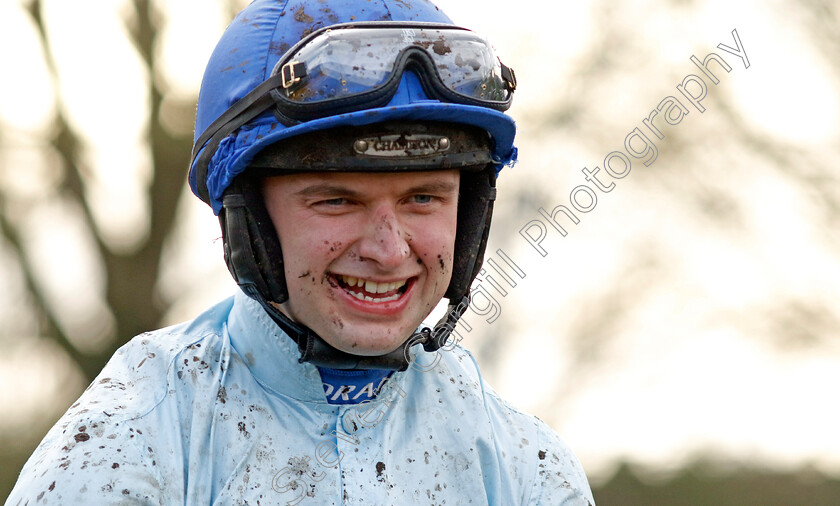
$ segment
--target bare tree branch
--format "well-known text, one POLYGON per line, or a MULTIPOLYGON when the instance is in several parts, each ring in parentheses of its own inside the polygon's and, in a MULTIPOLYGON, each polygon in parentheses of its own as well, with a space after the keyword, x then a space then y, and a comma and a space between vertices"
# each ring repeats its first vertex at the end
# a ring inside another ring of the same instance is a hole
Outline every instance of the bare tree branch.
MULTIPOLYGON (((0 233, 14 252, 19 266, 23 274, 27 291, 31 294, 39 322, 44 326, 42 333, 51 337, 70 357, 83 371, 86 376, 91 377, 95 376, 101 368, 90 361, 89 356, 82 353, 76 348, 63 331, 54 314, 50 309, 43 292, 35 279, 34 270, 21 239, 14 225, 9 221, 4 213, 0 213, 0 233)), ((0 207, 4 207, 2 196, 0 196, 0 207)))
MULTIPOLYGON (((157 279, 160 271, 161 251, 174 226, 178 200, 184 184, 190 144, 188 138, 174 136, 162 127, 160 115, 164 96, 155 79, 155 39, 158 28, 155 23, 160 19, 149 0, 134 0, 135 13, 129 28, 130 38, 147 68, 149 77, 150 109, 147 136, 153 167, 153 180, 148 192, 150 203, 150 233, 138 249, 130 252, 113 252, 97 230, 96 222, 86 194, 86 176, 80 160, 82 142, 67 120, 58 84, 55 89, 57 107, 54 120, 56 132, 50 142, 60 157, 64 173, 61 192, 83 209, 84 223, 95 240, 106 278, 105 299, 116 320, 116 332, 106 348, 95 354, 81 353, 60 329, 55 308, 50 308, 40 287, 34 281, 33 266, 25 263, 26 257, 12 223, 3 221, 3 232, 19 256, 27 279, 27 286, 49 325, 43 331, 62 346, 89 378, 93 378, 116 349, 126 340, 159 324, 164 308, 156 300, 157 279)), ((55 83, 59 83, 57 67, 48 32, 44 22, 44 6, 41 0, 32 0, 26 5, 42 41, 44 61, 55 83)))

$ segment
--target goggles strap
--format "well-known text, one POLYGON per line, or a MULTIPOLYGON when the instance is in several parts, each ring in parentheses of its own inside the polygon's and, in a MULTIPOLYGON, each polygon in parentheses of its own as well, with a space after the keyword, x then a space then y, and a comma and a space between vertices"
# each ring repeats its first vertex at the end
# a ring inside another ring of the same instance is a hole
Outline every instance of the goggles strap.
POLYGON ((194 159, 198 150, 219 131, 239 115, 243 113, 259 100, 260 97, 272 89, 282 85, 283 83, 283 77, 280 73, 270 77, 236 102, 206 128, 202 134, 196 141, 193 148, 192 157, 194 159))
POLYGON ((199 190, 199 197, 206 202, 209 202, 209 195, 206 185, 206 179, 209 162, 222 140, 253 119, 261 114, 273 104, 273 100, 267 92, 281 85, 283 76, 279 74, 269 78, 230 107, 205 130, 194 144, 191 156, 191 166, 195 164, 197 186, 199 190), (202 151, 203 146, 209 141, 209 145, 202 151), (201 150, 201 154, 196 160, 196 155, 201 150))
POLYGON ((501 69, 501 75, 507 87, 512 94, 516 89, 517 83, 515 73, 513 69, 505 65, 500 61, 501 69))

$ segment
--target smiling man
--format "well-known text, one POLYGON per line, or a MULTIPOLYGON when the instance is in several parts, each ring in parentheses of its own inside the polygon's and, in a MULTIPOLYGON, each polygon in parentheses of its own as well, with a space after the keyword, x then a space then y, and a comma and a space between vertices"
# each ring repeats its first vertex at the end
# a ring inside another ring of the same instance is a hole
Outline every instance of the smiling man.
POLYGON ((456 25, 427 0, 256 0, 230 24, 209 61, 199 97, 190 181, 193 191, 220 216, 226 265, 242 291, 189 322, 139 336, 119 350, 92 385, 53 428, 26 465, 7 504, 448 504, 592 504, 592 495, 579 462, 554 432, 540 421, 509 406, 483 380, 473 357, 449 337, 469 302, 470 287, 482 265, 499 171, 515 159, 514 122, 506 115, 516 84, 512 70, 501 63, 487 40, 456 25), (422 323, 444 297, 449 308, 435 326, 422 323))
POLYGON ((283 246, 289 300, 279 308, 293 320, 307 326, 334 348, 347 353, 359 355, 382 355, 398 349, 442 298, 451 278, 456 228, 460 171, 451 170, 375 174, 350 172, 308 173, 269 178, 264 181, 262 191, 268 212, 283 246))

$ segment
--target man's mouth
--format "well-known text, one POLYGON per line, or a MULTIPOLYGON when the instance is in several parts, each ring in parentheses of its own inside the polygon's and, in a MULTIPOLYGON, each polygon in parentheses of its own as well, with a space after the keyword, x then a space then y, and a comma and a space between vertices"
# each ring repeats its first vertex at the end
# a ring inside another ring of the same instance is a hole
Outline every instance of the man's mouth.
POLYGON ((360 300, 377 303, 381 303, 398 300, 406 291, 412 278, 391 282, 378 282, 361 278, 343 275, 333 275, 339 286, 352 296, 360 300))

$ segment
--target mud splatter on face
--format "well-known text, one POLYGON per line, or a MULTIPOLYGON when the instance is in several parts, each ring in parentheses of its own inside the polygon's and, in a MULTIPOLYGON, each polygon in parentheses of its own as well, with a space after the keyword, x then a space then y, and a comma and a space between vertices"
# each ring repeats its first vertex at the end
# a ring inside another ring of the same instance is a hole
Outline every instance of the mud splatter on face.
POLYGON ((342 329, 344 328, 344 324, 340 317, 334 317, 332 320, 333 324, 338 327, 342 329))

